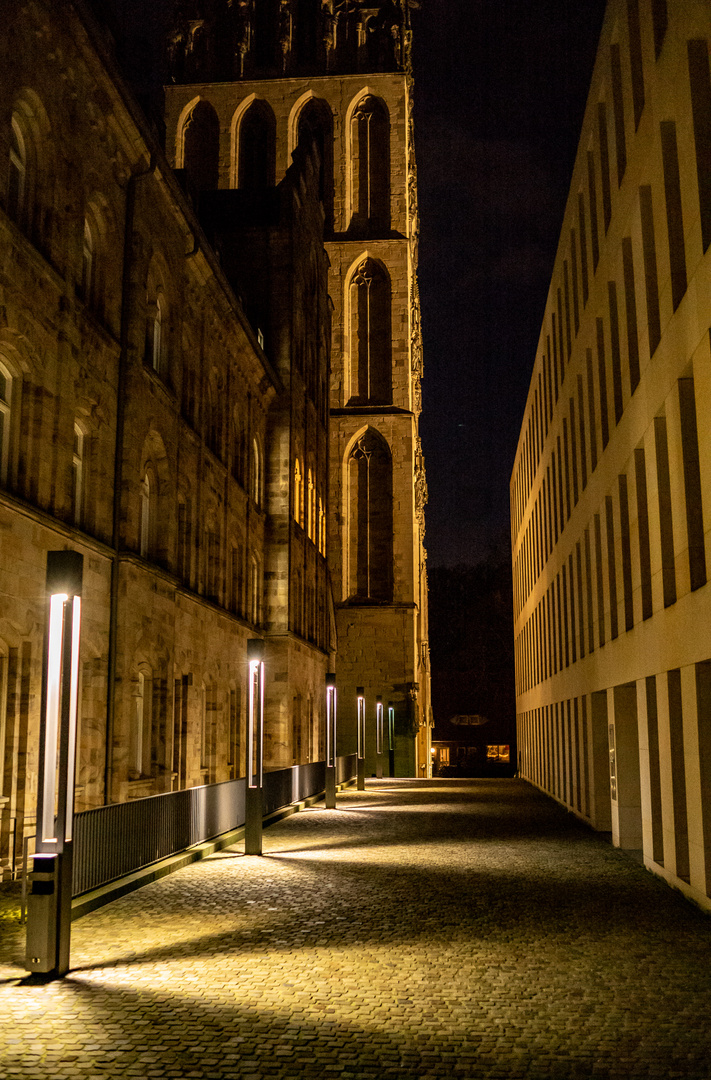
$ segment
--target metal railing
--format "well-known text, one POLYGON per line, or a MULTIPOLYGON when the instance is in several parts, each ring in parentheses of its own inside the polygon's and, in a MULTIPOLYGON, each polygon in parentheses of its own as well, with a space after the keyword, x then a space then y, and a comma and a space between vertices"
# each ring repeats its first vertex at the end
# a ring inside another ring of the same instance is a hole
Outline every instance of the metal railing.
MULTIPOLYGON (((245 823, 245 778, 100 807, 76 814, 74 821, 73 894, 77 896, 215 837, 238 828, 245 823)), ((325 762, 321 761, 264 773, 264 816, 325 790, 325 762)), ((337 758, 336 783, 343 783, 356 776, 356 755, 337 758)))

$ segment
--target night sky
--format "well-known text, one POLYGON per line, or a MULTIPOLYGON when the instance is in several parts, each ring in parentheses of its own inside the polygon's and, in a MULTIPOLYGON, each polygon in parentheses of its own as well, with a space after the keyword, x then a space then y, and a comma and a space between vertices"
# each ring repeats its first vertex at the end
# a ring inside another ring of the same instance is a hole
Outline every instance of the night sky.
MULTIPOLYGON (((421 423, 429 486, 426 542, 430 566, 475 564, 493 553, 505 555, 509 542, 508 486, 605 5, 601 0, 424 0, 414 16, 416 129, 421 230, 419 274, 424 342, 424 408, 421 423)), ((160 74, 160 34, 173 0, 108 0, 115 9, 120 50, 130 75, 144 85, 160 74)))

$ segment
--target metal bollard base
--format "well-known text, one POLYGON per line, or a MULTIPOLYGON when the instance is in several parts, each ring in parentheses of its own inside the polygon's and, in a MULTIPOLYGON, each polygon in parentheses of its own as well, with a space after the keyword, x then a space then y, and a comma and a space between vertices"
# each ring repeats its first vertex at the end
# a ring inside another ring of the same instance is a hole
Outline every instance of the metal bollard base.
POLYGON ((262 788, 248 787, 246 791, 245 818, 245 846, 244 851, 245 855, 262 855, 263 809, 262 788))
POLYGON ((382 779, 383 777, 382 754, 378 754, 376 757, 376 779, 382 779))
POLYGON ((357 790, 361 791, 365 790, 365 758, 357 758, 357 790))
POLYGON ((389 777, 395 777, 395 758, 394 749, 389 749, 389 777))
POLYGON ((335 766, 327 766, 325 780, 325 809, 336 809, 336 771, 335 766))

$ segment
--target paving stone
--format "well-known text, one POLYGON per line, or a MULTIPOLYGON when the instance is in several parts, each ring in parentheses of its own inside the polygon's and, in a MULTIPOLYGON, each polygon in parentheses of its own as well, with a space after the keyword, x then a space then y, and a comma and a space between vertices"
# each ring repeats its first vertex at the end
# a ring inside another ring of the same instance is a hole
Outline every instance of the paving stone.
POLYGON ((711 1080, 711 920, 534 789, 519 780, 381 781, 339 796, 339 810, 308 809, 269 828, 264 835, 264 857, 244 857, 236 847, 180 871, 75 922, 72 932, 72 970, 66 979, 43 984, 26 980, 20 964, 25 940, 16 919, 17 889, 0 893, 0 1006, 0 1076, 60 1080, 114 1080, 119 1077, 281 1080, 334 1076, 341 1080, 441 1080, 456 1077, 496 1080, 638 1080, 655 1077, 711 1080))

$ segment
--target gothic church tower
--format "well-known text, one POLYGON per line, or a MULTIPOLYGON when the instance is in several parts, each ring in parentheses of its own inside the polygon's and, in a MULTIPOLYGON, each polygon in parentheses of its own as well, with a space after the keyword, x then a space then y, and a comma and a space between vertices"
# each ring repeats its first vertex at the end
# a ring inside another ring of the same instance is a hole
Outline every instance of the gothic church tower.
MULTIPOLYGON (((426 488, 418 428, 422 359, 417 281, 418 210, 413 138, 410 10, 417 0, 184 0, 178 3, 168 46, 172 84, 166 90, 167 150, 177 169, 183 169, 193 190, 245 188, 257 194, 281 181, 299 144, 316 145, 319 159, 325 247, 329 256, 332 321, 330 401, 330 479, 327 559, 331 577, 337 638, 336 670, 339 693, 339 754, 355 751, 356 686, 365 687, 367 726, 366 775, 375 770, 375 695, 394 706, 397 775, 428 775, 430 722, 426 568, 423 543, 426 488)), ((291 452, 291 515, 297 527, 302 525, 309 450, 291 452)))

